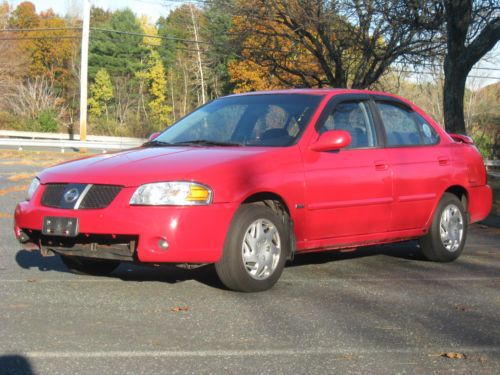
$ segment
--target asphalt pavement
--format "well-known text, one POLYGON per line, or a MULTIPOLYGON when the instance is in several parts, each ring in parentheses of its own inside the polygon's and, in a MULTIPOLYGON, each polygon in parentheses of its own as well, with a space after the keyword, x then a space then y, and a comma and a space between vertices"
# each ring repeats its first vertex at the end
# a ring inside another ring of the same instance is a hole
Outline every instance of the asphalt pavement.
POLYGON ((367 248, 350 253, 330 252, 298 256, 285 270, 278 284, 270 291, 254 294, 242 294, 225 290, 216 277, 212 266, 191 270, 184 270, 169 266, 151 267, 123 264, 109 278, 70 274, 58 257, 42 258, 39 253, 22 250, 12 232, 12 214, 16 202, 24 197, 24 188, 42 165, 35 159, 27 163, 12 156, 0 159, 0 374, 223 374, 500 374, 500 229, 481 225, 471 225, 464 254, 454 263, 442 264, 424 261, 415 242, 411 242, 367 248))

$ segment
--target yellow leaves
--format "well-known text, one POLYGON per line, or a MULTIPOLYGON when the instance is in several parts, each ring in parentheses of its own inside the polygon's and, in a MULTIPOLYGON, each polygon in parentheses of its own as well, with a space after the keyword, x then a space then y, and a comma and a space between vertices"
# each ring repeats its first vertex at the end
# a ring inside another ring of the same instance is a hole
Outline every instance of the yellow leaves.
POLYGON ((170 115, 172 111, 171 107, 167 105, 166 91, 167 87, 166 73, 159 53, 155 50, 151 50, 146 70, 137 74, 138 77, 146 80, 148 87, 148 91, 151 98, 148 104, 151 116, 154 122, 162 127, 166 126, 169 120, 170 115))
MULTIPOLYGON (((233 17, 231 33, 245 36, 242 45, 241 60, 230 62, 228 69, 230 80, 235 86, 235 92, 273 89, 292 86, 312 86, 317 85, 318 80, 324 80, 324 73, 317 60, 310 51, 290 35, 290 31, 280 20, 279 14, 283 7, 289 7, 293 3, 278 1, 272 7, 266 6, 260 1, 260 6, 254 3, 240 3, 244 14, 252 14, 252 17, 238 15, 233 17)), ((315 35, 314 29, 310 29, 309 34, 315 35)))
MULTIPOLYGON (((64 29, 67 25, 65 20, 59 17, 52 12, 48 11, 39 15, 34 14, 36 21, 36 25, 29 26, 44 29, 61 29, 63 30, 54 30, 30 32, 28 36, 34 39, 23 40, 20 44, 21 48, 30 56, 29 72, 34 76, 44 76, 61 81, 65 79, 69 74, 69 63, 76 47, 77 39, 72 39, 67 37, 76 34, 64 29)), ((23 19, 23 23, 29 22, 23 19)))
MULTIPOLYGON (((150 22, 149 18, 145 15, 143 15, 137 18, 140 26, 144 33, 144 34, 157 36, 158 35, 158 31, 154 24, 150 22)), ((161 44, 161 40, 159 38, 145 37, 144 36, 143 41, 146 45, 160 46, 159 45, 161 44)))
POLYGON ((113 88, 110 76, 106 69, 102 68, 96 73, 95 81, 89 88, 90 93, 90 97, 88 101, 89 109, 89 113, 93 115, 98 117, 102 115, 103 111, 107 108, 107 103, 109 103, 113 97, 113 88))
POLYGON ((239 93, 251 91, 260 91, 280 88, 280 82, 274 77, 270 73, 266 68, 249 60, 239 61, 230 61, 228 68, 231 82, 235 85, 234 92, 239 93))

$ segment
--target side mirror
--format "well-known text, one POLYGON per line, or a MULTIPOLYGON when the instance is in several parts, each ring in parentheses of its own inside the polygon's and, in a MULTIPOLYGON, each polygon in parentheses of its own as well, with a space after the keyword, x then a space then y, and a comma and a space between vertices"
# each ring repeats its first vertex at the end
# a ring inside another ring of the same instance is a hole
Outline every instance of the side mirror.
POLYGON ((317 141, 313 143, 310 147, 311 150, 319 152, 326 151, 332 151, 339 150, 348 146, 351 142, 351 135, 347 131, 343 130, 329 130, 320 135, 317 141))
POLYGON ((153 133, 148 137, 148 141, 152 141, 158 137, 161 133, 159 132, 155 132, 153 133))

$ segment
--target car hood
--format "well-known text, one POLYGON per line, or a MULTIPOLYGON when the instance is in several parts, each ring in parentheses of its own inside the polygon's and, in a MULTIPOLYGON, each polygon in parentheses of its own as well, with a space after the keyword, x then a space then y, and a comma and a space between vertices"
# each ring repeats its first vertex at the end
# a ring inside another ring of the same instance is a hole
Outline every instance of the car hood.
POLYGON ((217 186, 234 187, 235 180, 244 184, 251 176, 253 181, 260 175, 271 173, 279 173, 282 159, 289 163, 300 160, 295 147, 279 148, 246 147, 152 147, 132 149, 112 154, 100 155, 63 163, 47 169, 40 173, 39 177, 42 184, 53 183, 83 183, 120 185, 127 187, 135 187, 146 183, 177 180, 196 181, 212 187, 217 186), (297 155, 291 158, 290 154, 297 155))

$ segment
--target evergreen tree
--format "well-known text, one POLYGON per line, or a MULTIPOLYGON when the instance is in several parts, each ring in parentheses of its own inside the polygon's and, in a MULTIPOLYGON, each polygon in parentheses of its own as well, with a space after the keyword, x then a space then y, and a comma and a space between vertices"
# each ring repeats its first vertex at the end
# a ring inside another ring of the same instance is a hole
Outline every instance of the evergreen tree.
POLYGON ((144 45, 142 36, 127 34, 128 33, 143 33, 142 29, 133 13, 130 9, 115 11, 112 15, 108 25, 104 24, 102 28, 118 31, 125 32, 125 34, 98 30, 93 32, 91 36, 89 51, 89 76, 93 79, 101 68, 105 68, 112 77, 120 76, 129 78, 133 78, 136 72, 140 71, 143 65, 142 60, 147 51, 144 45))

